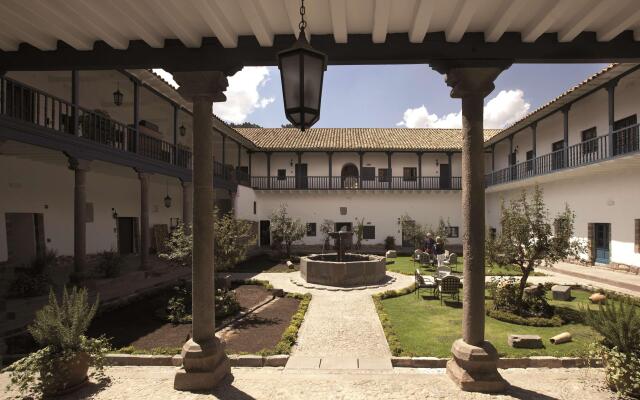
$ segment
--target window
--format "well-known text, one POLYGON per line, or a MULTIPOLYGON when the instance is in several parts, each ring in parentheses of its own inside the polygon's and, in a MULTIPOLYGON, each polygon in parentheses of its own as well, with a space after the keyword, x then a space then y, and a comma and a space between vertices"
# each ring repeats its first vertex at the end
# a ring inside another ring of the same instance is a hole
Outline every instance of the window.
POLYGON ((371 225, 365 225, 363 228, 363 239, 367 240, 370 239, 375 239, 375 226, 371 225))
POLYGON ((286 169, 278 169, 277 172, 277 179, 280 180, 286 180, 286 169))
POLYGON ((417 179, 417 168, 415 167, 404 167, 403 170, 403 180, 406 181, 416 181, 417 179))
POLYGON ((340 215, 347 215, 347 207, 340 207, 340 215))
POLYGON ((595 126, 586 130, 582 131, 581 135, 583 144, 582 145, 582 152, 584 155, 592 153, 597 152, 597 146, 598 144, 596 140, 592 140, 597 137, 597 131, 595 126))
POLYGON ((509 160, 509 164, 511 165, 515 165, 517 162, 517 154, 515 151, 511 153, 509 160))
POLYGON ((255 200, 253 203, 253 214, 255 215, 257 212, 257 203, 255 200))
POLYGON ((361 171, 362 173, 362 180, 365 181, 374 181, 375 179, 375 167, 363 167, 361 171))
POLYGON ((526 154, 527 168, 526 166, 527 171, 532 171, 533 169, 533 162, 534 154, 533 150, 529 150, 531 151, 527 151, 526 154))
POLYGON ((379 168, 378 171, 378 181, 381 182, 389 182, 391 181, 390 176, 390 169, 384 168, 379 168))
POLYGON ((316 223, 307 223, 306 226, 306 236, 316 236, 316 223))
POLYGON ((458 238, 459 236, 459 227, 455 226, 449 226, 447 230, 447 237, 454 238, 458 238))

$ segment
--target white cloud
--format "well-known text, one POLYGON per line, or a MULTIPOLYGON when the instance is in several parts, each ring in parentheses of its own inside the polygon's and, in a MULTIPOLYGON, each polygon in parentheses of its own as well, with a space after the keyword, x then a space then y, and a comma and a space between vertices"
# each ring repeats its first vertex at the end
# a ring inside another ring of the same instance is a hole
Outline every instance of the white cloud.
MULTIPOLYGON (((524 100, 524 92, 519 89, 514 90, 501 91, 494 97, 488 101, 484 108, 484 124, 485 128, 503 128, 515 122, 526 115, 530 108, 530 104, 524 100)), ((441 128, 460 128, 462 124, 461 112, 447 114, 442 116, 428 113, 427 107, 423 105, 417 108, 410 108, 405 111, 403 116, 403 120, 397 123, 398 126, 405 126, 411 128, 422 128, 426 127, 441 128)))
MULTIPOLYGON (((257 109, 265 108, 276 100, 272 97, 263 97, 259 92, 259 88, 264 86, 269 79, 270 72, 267 67, 245 67, 234 75, 228 78, 229 84, 228 88, 225 92, 228 101, 221 103, 214 103, 213 108, 213 112, 222 119, 229 122, 238 123, 245 122, 248 116, 257 109)), ((166 80, 173 86, 177 88, 178 86, 171 74, 161 69, 152 70, 166 80)))

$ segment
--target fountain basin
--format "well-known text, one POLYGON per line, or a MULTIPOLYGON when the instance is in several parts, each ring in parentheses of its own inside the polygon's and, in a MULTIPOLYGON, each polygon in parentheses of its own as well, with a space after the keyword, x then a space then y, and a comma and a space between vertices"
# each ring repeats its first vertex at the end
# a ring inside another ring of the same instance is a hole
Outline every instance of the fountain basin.
POLYGON ((338 261, 338 255, 335 253, 331 254, 319 255, 312 255, 300 258, 300 267, 301 277, 309 283, 313 283, 322 285, 343 287, 352 286, 360 286, 378 284, 384 281, 386 274, 386 259, 382 256, 354 254, 349 253, 345 254, 342 261, 338 261))

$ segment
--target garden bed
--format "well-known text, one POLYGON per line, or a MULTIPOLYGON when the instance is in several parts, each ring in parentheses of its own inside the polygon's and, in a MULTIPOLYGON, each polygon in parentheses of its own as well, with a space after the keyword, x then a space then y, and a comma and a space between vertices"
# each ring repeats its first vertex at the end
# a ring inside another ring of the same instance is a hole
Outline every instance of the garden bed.
MULTIPOLYGON (((420 299, 415 293, 375 300, 392 352, 397 356, 416 356, 449 357, 451 353, 451 344, 461 336, 462 314, 461 302, 457 304, 447 301, 441 306, 439 300, 428 296, 426 291, 421 291, 420 299)), ((589 345, 600 337, 590 327, 581 323, 572 323, 557 327, 537 327, 518 325, 486 317, 485 324, 485 336, 497 349, 501 357, 553 356, 557 357, 576 356, 586 356, 589 345), (508 334, 535 334, 541 336, 545 347, 540 349, 519 349, 510 347, 507 343, 508 334), (549 342, 549 338, 564 331, 570 331, 574 339, 566 344, 553 345, 549 342)), ((587 305, 589 292, 573 289, 574 300, 568 302, 552 301, 549 295, 549 304, 578 310, 580 304, 587 305)))

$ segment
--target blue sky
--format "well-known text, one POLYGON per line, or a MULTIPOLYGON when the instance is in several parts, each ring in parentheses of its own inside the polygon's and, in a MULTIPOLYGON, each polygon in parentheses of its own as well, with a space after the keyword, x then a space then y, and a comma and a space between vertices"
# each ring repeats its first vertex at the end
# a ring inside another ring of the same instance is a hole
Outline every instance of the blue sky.
MULTIPOLYGON (((416 124, 425 123, 427 114, 433 126, 450 126, 460 109, 459 100, 450 98, 449 91, 442 76, 424 65, 380 66, 330 66, 326 72, 323 93, 321 118, 315 127, 394 127, 400 122, 408 109, 414 109, 417 122, 406 122, 406 126, 421 126, 416 124), (415 110, 422 106, 424 110, 415 110)), ((530 112, 604 67, 604 64, 567 64, 563 65, 539 64, 518 64, 503 72, 496 81, 496 90, 487 97, 487 102, 503 91, 507 92, 493 103, 493 109, 511 115, 530 112)), ((252 80, 259 99, 253 98, 254 106, 246 110, 242 119, 268 127, 278 127, 285 122, 278 68, 263 68, 259 78, 252 80)), ((497 116, 494 124, 503 125, 508 122, 505 115, 497 116)), ((232 93, 228 93, 230 100, 237 100, 232 93)), ((225 113, 213 110, 224 118, 225 113)))

